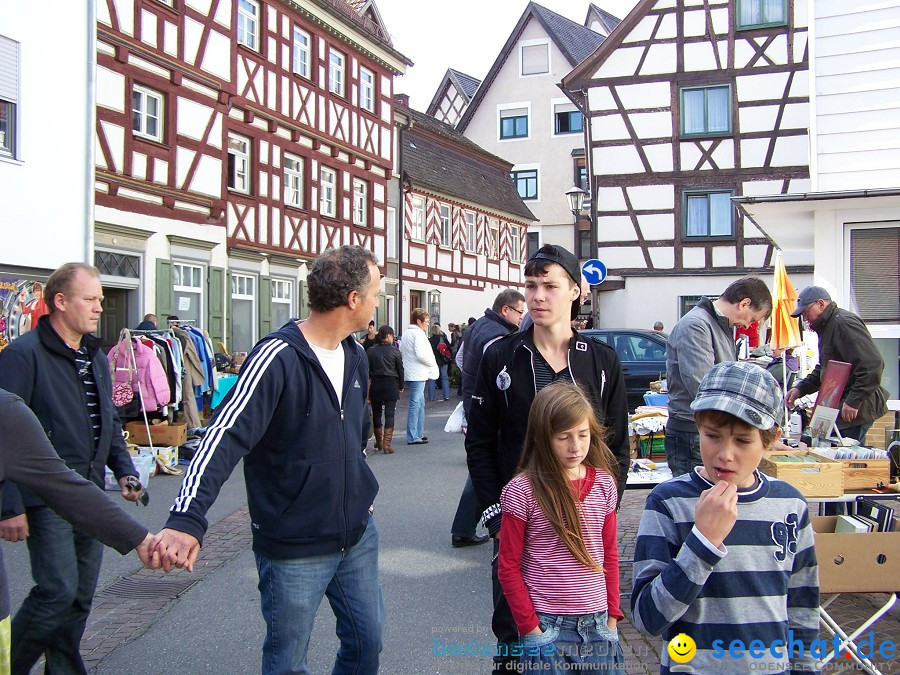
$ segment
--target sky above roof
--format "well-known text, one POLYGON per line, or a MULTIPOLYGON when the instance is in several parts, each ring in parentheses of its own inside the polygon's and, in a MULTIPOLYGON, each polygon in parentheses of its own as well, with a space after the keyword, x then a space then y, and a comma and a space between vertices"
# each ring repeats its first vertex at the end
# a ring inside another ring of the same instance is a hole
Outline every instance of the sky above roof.
MULTIPOLYGON (((528 4, 527 0, 414 0, 374 0, 396 49, 415 63, 405 75, 395 79, 395 92, 409 94, 411 108, 425 111, 447 68, 453 68, 480 80, 484 78, 507 38, 528 4)), ((538 4, 579 23, 583 22, 589 6, 588 0, 537 0, 538 4)), ((631 10, 637 0, 593 0, 595 4, 621 19, 631 10)))

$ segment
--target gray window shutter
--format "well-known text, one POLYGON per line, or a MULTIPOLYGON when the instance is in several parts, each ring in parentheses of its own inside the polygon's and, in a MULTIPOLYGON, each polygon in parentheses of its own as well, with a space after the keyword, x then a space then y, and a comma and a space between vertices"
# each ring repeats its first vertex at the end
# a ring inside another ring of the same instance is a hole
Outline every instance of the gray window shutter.
POLYGON ((298 318, 304 319, 309 317, 309 309, 307 304, 308 298, 307 286, 305 281, 299 281, 299 293, 298 318))
POLYGON ((173 265, 171 261, 166 259, 156 259, 156 303, 155 312, 159 318, 164 320, 165 317, 174 314, 174 286, 173 265))
POLYGON ((900 323, 900 227, 864 228, 851 229, 851 306, 864 321, 876 323, 900 323))
POLYGON ((13 103, 18 103, 17 99, 19 87, 18 81, 19 77, 19 66, 18 51, 19 43, 2 36, 0 36, 0 99, 13 103))
POLYGON ((259 292, 258 296, 259 318, 259 338, 266 337, 272 330, 271 319, 272 297, 272 286, 270 276, 259 276, 259 292))
POLYGON ((234 342, 234 337, 232 333, 233 317, 233 300, 232 296, 233 282, 233 276, 229 271, 225 277, 226 318, 226 325, 227 345, 231 351, 234 351, 232 346, 234 342))
POLYGON ((225 272, 223 268, 210 266, 208 270, 208 307, 207 328, 214 348, 218 350, 218 343, 225 341, 224 318, 224 278, 225 272))
POLYGON ((549 44, 538 44, 540 45, 523 46, 521 50, 522 68, 521 73, 525 75, 545 73, 549 72, 549 44))

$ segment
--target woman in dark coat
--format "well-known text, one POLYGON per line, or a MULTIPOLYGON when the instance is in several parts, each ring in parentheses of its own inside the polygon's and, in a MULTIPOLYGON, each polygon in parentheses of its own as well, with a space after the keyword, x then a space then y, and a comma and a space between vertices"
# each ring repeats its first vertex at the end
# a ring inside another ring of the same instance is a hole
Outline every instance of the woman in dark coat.
POLYGON ((375 345, 366 352, 369 360, 370 384, 369 393, 373 414, 373 423, 375 438, 375 451, 382 450, 386 454, 394 453, 391 444, 394 429, 395 407, 400 394, 403 390, 404 374, 401 352, 394 346, 394 331, 389 325, 382 325, 375 338, 375 345), (382 409, 384 413, 384 424, 382 427, 382 409))

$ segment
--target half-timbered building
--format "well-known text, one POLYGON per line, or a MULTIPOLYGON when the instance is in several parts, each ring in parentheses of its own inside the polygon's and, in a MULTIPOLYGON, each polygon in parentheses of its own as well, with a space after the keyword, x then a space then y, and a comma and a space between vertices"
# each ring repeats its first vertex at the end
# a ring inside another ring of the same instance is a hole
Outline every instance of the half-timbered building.
POLYGON ((399 194, 402 201, 402 326, 407 326, 410 310, 425 306, 436 323, 460 322, 490 306, 498 292, 505 288, 523 288, 527 230, 536 218, 523 201, 509 178, 510 163, 484 150, 450 126, 409 108, 405 97, 398 97, 395 107, 404 124, 400 128, 399 194))
POLYGON ((431 102, 426 110, 426 114, 454 127, 461 118, 480 85, 481 81, 452 68, 448 68, 431 102))
MULTIPOLYGON (((771 239, 732 205, 735 196, 808 191, 809 100, 807 3, 803 0, 641 0, 597 50, 563 79, 562 86, 589 118, 589 152, 598 256, 607 266, 611 277, 600 286, 600 324, 649 327, 658 319, 669 327, 702 295, 718 295, 734 279, 749 274, 770 274, 775 247, 771 239)), ((800 287, 811 279, 810 259, 789 268, 800 287)))
POLYGON ((585 259, 590 255, 589 220, 574 218, 564 194, 575 185, 584 184, 586 173, 582 114, 557 86, 561 78, 595 50, 605 40, 606 32, 595 32, 534 2, 529 2, 455 127, 481 147, 512 162, 511 176, 521 197, 539 220, 529 233, 527 251, 534 252, 543 244, 560 244, 585 259))
POLYGON ((736 198, 742 211, 777 243, 789 264, 814 264, 814 283, 827 289, 839 306, 857 313, 866 323, 886 363, 882 381, 894 400, 900 398, 900 191, 900 84, 894 71, 883 66, 897 53, 895 38, 900 32, 900 4, 863 0, 851 4, 837 0, 816 0, 812 7, 814 46, 809 59, 816 105, 810 121, 811 184, 807 192, 792 190, 785 195, 776 190, 736 198))
POLYGON ((372 2, 328 0, 99 0, 97 7, 96 243, 98 253, 134 263, 141 275, 120 293, 106 293, 121 310, 118 326, 134 323, 144 311, 195 320, 231 350, 246 350, 271 328, 306 312, 303 290, 306 262, 325 249, 350 242, 370 248, 383 263, 386 255, 386 189, 392 162, 393 76, 403 72, 409 61, 394 48, 372 2))

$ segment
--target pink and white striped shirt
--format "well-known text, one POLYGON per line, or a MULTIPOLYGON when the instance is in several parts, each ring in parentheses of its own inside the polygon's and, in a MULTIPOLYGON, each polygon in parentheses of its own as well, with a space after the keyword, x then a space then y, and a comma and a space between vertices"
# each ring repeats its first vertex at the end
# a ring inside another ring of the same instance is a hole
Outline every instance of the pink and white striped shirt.
POLYGON ((502 515, 498 576, 520 632, 524 635, 539 624, 535 611, 563 615, 580 615, 608 611, 611 616, 623 618, 619 607, 619 581, 615 510, 617 493, 614 479, 606 472, 587 467, 587 471, 582 487, 582 500, 579 511, 587 549, 593 560, 603 567, 603 571, 592 570, 578 561, 559 538, 535 498, 530 481, 525 475, 517 475, 503 489, 501 499, 502 515))

